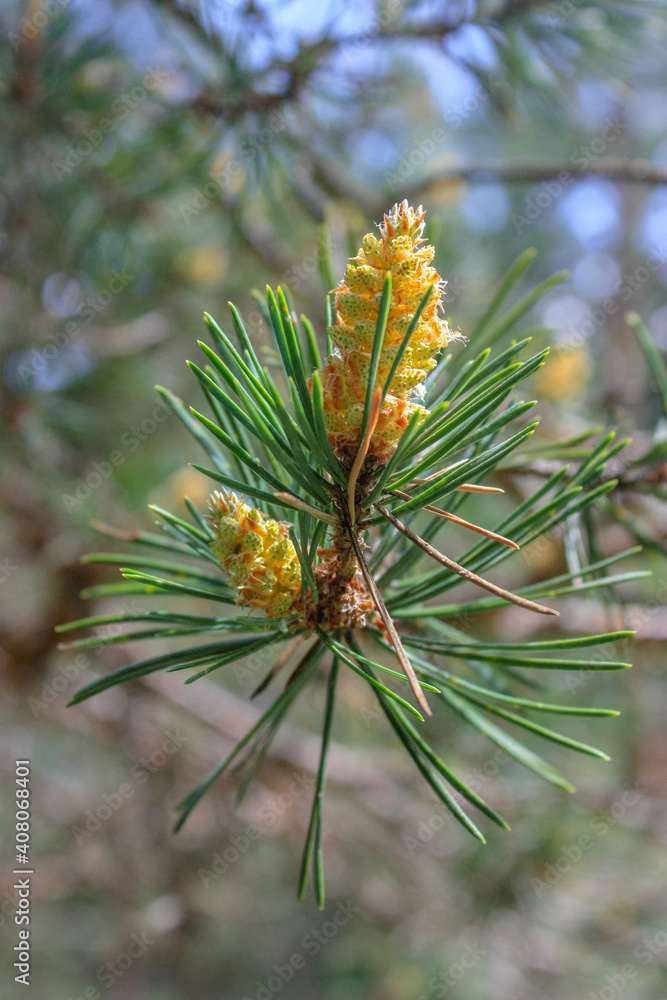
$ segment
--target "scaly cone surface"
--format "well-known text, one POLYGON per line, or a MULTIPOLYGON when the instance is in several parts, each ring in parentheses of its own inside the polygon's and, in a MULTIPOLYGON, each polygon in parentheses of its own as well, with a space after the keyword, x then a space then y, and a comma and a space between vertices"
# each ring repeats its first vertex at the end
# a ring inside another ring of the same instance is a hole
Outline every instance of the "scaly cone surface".
POLYGON ((238 589, 237 605, 263 609, 268 617, 279 617, 288 613, 301 589, 301 571, 294 545, 289 537, 289 526, 268 517, 260 511, 245 504, 232 492, 216 492, 209 499, 210 514, 208 518, 212 523, 216 537, 210 549, 228 575, 230 584, 238 589))
POLYGON ((425 308, 394 376, 371 441, 368 456, 383 464, 392 455, 414 411, 428 412, 414 401, 427 374, 436 365, 436 356, 452 336, 442 314, 440 298, 445 284, 431 264, 435 252, 433 246, 423 244, 424 213, 421 206, 416 211, 404 201, 394 207, 379 228, 380 238, 367 233, 357 256, 348 262, 343 282, 334 291, 338 322, 328 330, 336 348, 320 371, 323 386, 325 423, 332 448, 344 467, 349 469, 357 453, 367 388, 371 355, 385 276, 391 272, 392 286, 390 310, 374 389, 383 388, 400 344, 429 285, 437 286, 425 308))

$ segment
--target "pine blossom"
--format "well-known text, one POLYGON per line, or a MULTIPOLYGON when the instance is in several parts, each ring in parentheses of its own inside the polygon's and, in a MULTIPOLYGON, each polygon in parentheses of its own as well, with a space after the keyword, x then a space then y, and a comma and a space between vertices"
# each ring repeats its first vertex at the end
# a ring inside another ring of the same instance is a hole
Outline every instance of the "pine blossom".
POLYGON ((428 372, 436 365, 436 356, 452 336, 444 319, 440 299, 445 284, 431 264, 435 248, 423 244, 424 213, 421 207, 415 210, 405 201, 393 208, 380 227, 380 238, 367 234, 357 256, 348 262, 343 282, 334 290, 338 322, 328 330, 336 348, 320 372, 323 385, 326 428, 332 448, 344 465, 350 466, 358 447, 373 343, 385 275, 391 272, 392 286, 390 310, 374 389, 383 388, 398 350, 416 310, 429 286, 434 284, 439 294, 431 295, 393 378, 370 444, 369 453, 383 463, 391 456, 414 411, 428 412, 414 400, 428 372))
POLYGON ((228 575, 230 584, 238 589, 237 604, 263 609, 268 617, 280 617, 288 612, 301 589, 301 575, 300 564, 286 524, 275 520, 242 502, 233 492, 216 492, 209 498, 210 520, 214 527, 216 539, 211 546, 212 551, 228 575))

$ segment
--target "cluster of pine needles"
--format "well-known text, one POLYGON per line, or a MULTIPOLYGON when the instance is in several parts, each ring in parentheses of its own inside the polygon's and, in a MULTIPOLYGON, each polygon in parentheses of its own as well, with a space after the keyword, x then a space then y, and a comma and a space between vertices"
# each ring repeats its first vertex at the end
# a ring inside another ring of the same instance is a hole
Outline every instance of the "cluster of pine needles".
MULTIPOLYGON (((563 276, 553 277, 502 311, 533 256, 528 251, 515 262, 470 338, 470 346, 444 350, 425 380, 425 392, 386 462, 369 462, 369 444, 394 378, 430 298, 439 290, 429 285, 395 349, 388 374, 379 387, 377 378, 392 299, 392 273, 387 271, 376 297, 377 312, 356 451, 346 462, 333 448, 320 373, 324 366, 314 328, 305 316, 297 318, 281 288, 260 303, 278 354, 272 366, 262 363, 238 311, 231 305, 233 336, 205 315, 213 346, 201 343, 206 366, 190 365, 204 395, 209 415, 188 408, 166 388, 157 389, 207 455, 210 467, 193 466, 215 482, 222 498, 246 498, 251 523, 272 519, 298 560, 299 590, 286 612, 272 616, 239 609, 239 589, 224 578, 216 552, 216 523, 185 498, 185 517, 154 507, 160 530, 110 534, 129 540, 137 553, 89 553, 84 561, 119 565, 125 581, 88 588, 87 596, 161 595, 227 606, 227 613, 198 615, 163 609, 95 615, 60 627, 61 632, 127 622, 143 626, 134 631, 100 632, 67 644, 76 648, 136 640, 178 639, 178 648, 123 667, 86 684, 71 700, 75 705, 112 686, 162 670, 190 672, 187 684, 268 647, 275 651, 270 669, 252 696, 258 695, 284 674, 280 691, 228 756, 179 804, 178 830, 219 776, 233 765, 241 774, 238 795, 243 798, 287 713, 313 677, 327 669, 321 751, 298 891, 303 895, 312 870, 318 904, 324 903, 321 812, 339 675, 348 668, 370 686, 389 725, 434 793, 475 838, 486 839, 468 812, 470 805, 500 827, 509 828, 501 815, 455 773, 433 748, 424 717, 443 705, 530 770, 568 792, 573 785, 548 762, 507 731, 512 727, 603 760, 603 752, 534 720, 546 716, 613 716, 613 710, 548 702, 514 692, 542 688, 539 671, 616 670, 629 665, 616 660, 577 658, 577 651, 627 638, 629 631, 535 641, 491 641, 475 637, 477 616, 511 604, 546 616, 559 613, 548 605, 564 595, 595 592, 643 575, 613 568, 638 550, 634 548, 510 592, 484 575, 510 555, 583 512, 592 517, 616 484, 603 470, 624 443, 589 431, 549 446, 550 460, 577 451, 578 463, 565 461, 491 530, 465 519, 459 512, 472 494, 483 494, 491 519, 499 488, 481 481, 510 464, 513 456, 540 457, 529 441, 538 425, 525 419, 534 403, 517 398, 517 387, 544 365, 547 349, 530 354, 530 335, 497 347, 538 298, 563 276), (446 521, 470 530, 479 538, 456 562, 433 544, 446 521), (484 596, 458 599, 448 593, 464 581, 484 590, 484 596), (182 647, 181 637, 209 640, 182 647)), ((335 329, 335 297, 326 299, 327 330, 335 329)), ((337 353, 328 333, 328 356, 337 353)))

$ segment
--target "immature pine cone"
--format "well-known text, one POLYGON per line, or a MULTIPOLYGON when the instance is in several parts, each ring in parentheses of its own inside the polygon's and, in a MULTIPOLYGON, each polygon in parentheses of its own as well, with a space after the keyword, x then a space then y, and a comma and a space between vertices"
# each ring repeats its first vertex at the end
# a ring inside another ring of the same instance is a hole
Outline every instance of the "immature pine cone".
POLYGON ((429 285, 436 285, 394 376, 367 453, 383 463, 390 457, 415 410, 426 414, 427 410, 410 400, 436 362, 436 356, 451 336, 446 321, 439 315, 442 311, 440 299, 445 284, 430 263, 434 255, 433 246, 421 246, 424 214, 422 208, 415 210, 405 201, 393 208, 380 227, 380 240, 371 233, 365 236, 357 256, 348 262, 343 283, 334 290, 338 322, 328 330, 336 348, 320 372, 323 385, 325 422, 332 448, 345 467, 351 466, 358 449, 372 348, 385 275, 390 271, 392 279, 391 305, 374 389, 383 388, 398 348, 429 285))
POLYGON ((288 526, 243 503, 233 492, 214 492, 208 502, 211 513, 208 519, 212 522, 216 538, 211 546, 211 550, 227 573, 230 585, 238 588, 237 604, 262 609, 268 617, 280 617, 288 612, 301 589, 301 569, 294 546, 288 535, 288 526))

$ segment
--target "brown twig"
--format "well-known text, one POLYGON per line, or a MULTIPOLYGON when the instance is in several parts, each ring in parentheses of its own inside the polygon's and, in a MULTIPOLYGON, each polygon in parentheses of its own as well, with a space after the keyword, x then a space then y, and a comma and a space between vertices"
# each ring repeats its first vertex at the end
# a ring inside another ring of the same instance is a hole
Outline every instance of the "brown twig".
MULTIPOLYGON (((411 201, 437 194, 441 186, 463 181, 473 184, 493 182, 530 184, 567 177, 567 182, 583 177, 604 177, 621 182, 652 185, 667 183, 667 166, 640 159, 597 157, 574 165, 570 160, 552 159, 524 160, 506 163, 491 161, 486 163, 464 162, 445 168, 410 185, 406 183, 401 190, 401 196, 411 201)), ((353 178, 336 162, 314 154, 310 151, 314 180, 327 191, 356 205, 369 214, 377 214, 396 198, 396 191, 380 192, 369 189, 353 178)))
POLYGON ((385 604, 362 552, 360 543, 354 528, 350 524, 349 532, 355 554, 368 590, 382 619, 401 666, 404 671, 419 705, 426 715, 431 716, 432 712, 420 684, 410 660, 404 648, 392 618, 385 604))
POLYGON ((575 164, 570 161, 553 158, 538 160, 526 160, 507 163, 498 162, 480 163, 461 163, 441 170, 437 173, 403 189, 402 194, 410 200, 433 192, 440 184, 463 180, 473 183, 487 183, 491 180, 509 183, 533 183, 558 178, 565 173, 570 180, 577 177, 592 176, 604 177, 622 182, 654 185, 667 183, 667 166, 640 159, 608 157, 598 157, 575 164))
POLYGON ((349 475, 348 484, 348 508, 351 525, 354 529, 356 518, 356 489, 357 481, 369 448, 372 436, 376 428, 382 406, 382 391, 378 388, 372 398, 368 422, 365 433, 349 475))
MULTIPOLYGON (((463 527, 467 528, 510 547, 516 549, 521 548, 518 544, 510 539, 495 532, 461 518, 436 506, 428 504, 423 509, 429 512, 458 524, 463 527)), ((392 490, 392 494, 407 500, 412 499, 409 494, 399 490, 392 490)))
POLYGON ((543 614, 558 616, 559 612, 510 592, 488 581, 462 566, 440 552, 411 530, 381 504, 377 501, 374 505, 379 512, 411 541, 420 547, 423 551, 442 565, 481 588, 514 604, 529 610, 543 614))
POLYGON ((127 542, 135 541, 140 535, 139 531, 121 529, 107 524, 96 519, 90 519, 88 523, 93 528, 99 532, 115 539, 127 542))

